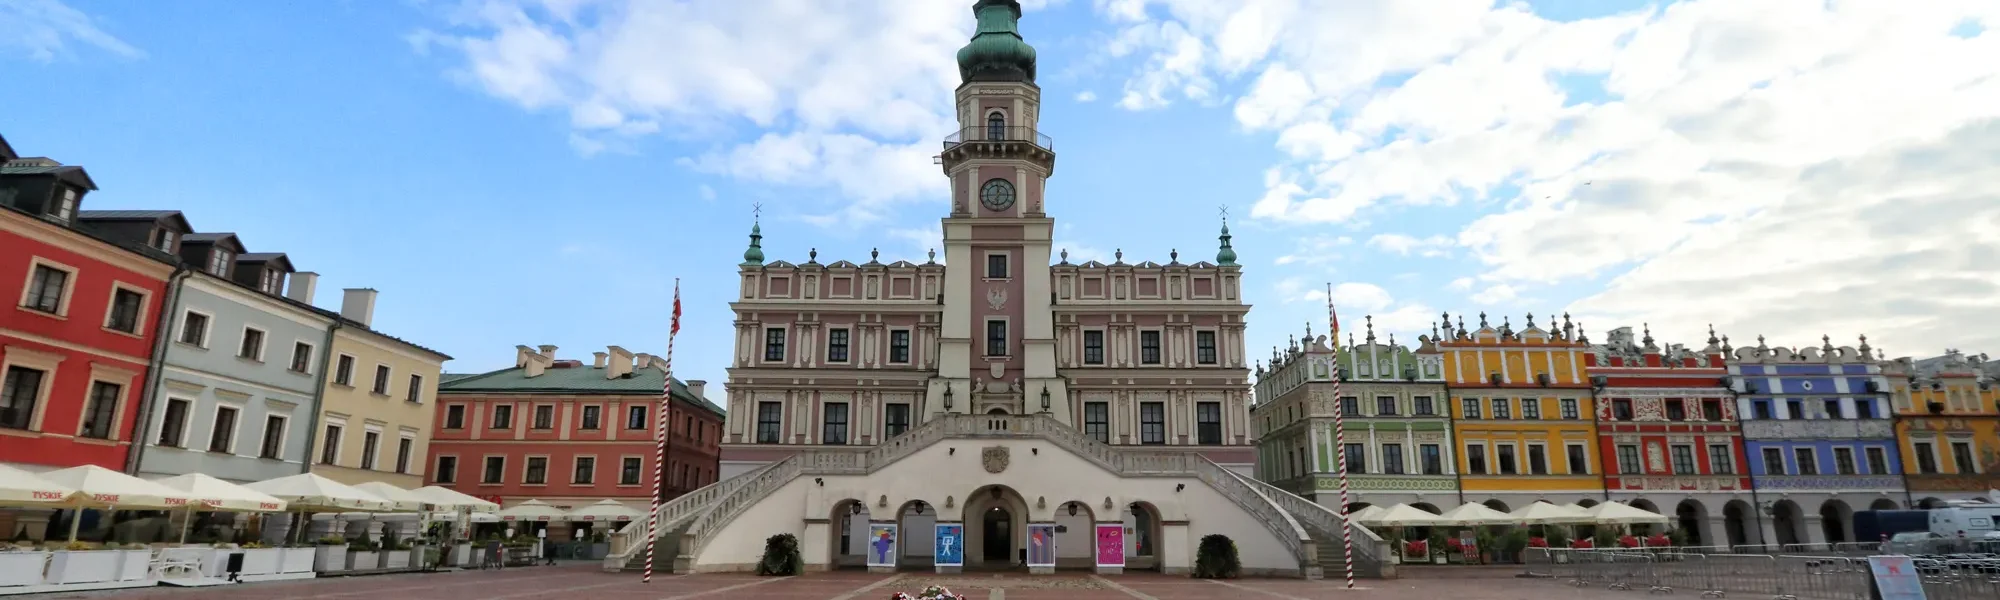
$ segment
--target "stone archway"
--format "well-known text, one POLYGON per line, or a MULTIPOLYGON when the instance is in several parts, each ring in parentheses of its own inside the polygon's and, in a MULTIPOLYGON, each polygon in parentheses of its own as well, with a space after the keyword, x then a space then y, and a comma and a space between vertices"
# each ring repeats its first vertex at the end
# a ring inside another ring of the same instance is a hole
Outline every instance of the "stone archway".
POLYGON ((914 499, 904 503, 896 510, 897 534, 897 569, 933 570, 935 566, 936 525, 940 514, 937 506, 920 499, 914 499))
POLYGON ((1807 537, 1805 533, 1804 514, 1797 503, 1789 499, 1784 499, 1773 504, 1771 516, 1776 536, 1775 544, 1782 545, 1799 544, 1807 537))
POLYGON ((1160 510, 1152 504, 1144 501, 1135 501, 1123 508, 1123 523, 1127 530, 1125 571, 1158 571, 1162 569, 1161 550, 1163 528, 1160 510))
POLYGON ((1707 508, 1701 503, 1692 499, 1682 501, 1676 505, 1674 516, 1676 527, 1682 531, 1686 545, 1700 547, 1712 544, 1716 541, 1709 539, 1706 529, 1709 518, 1707 508))
POLYGON ((1918 502, 1916 506, 1918 509, 1927 510, 1942 508, 1946 505, 1941 499, 1933 497, 1925 497, 1918 502))
POLYGON ((827 558, 828 569, 866 569, 867 536, 871 515, 866 503, 862 500, 849 498, 836 502, 828 513, 829 524, 827 558))
POLYGON ((1886 498, 1880 498, 1870 503, 1870 510, 1900 510, 1900 505, 1892 499, 1886 498))
POLYGON ((1583 508, 1590 508, 1597 505, 1599 502, 1593 499, 1586 498, 1578 501, 1576 505, 1583 508))
POLYGON ((1490 509, 1504 513, 1509 513, 1512 511, 1505 502, 1497 499, 1489 499, 1482 503, 1485 506, 1490 509))
POLYGON ((1820 506, 1819 511, 1823 538, 1827 543, 1832 544, 1854 541, 1851 526, 1853 509, 1843 501, 1836 499, 1829 499, 1820 506))
MULTIPOLYGON (((1409 527, 1409 532, 1405 534, 1408 539, 1419 540, 1429 540, 1433 530, 1432 527, 1426 526, 1409 527)), ((1442 514, 1443 511, 1433 504, 1425 502, 1410 503, 1411 507, 1433 514, 1442 514)))
POLYGON ((1094 569, 1095 527, 1100 509, 1083 500, 1074 500, 1058 504, 1053 515, 1056 531, 1054 541, 1055 547, 1056 569, 1094 569))
POLYGON ((1347 506, 1346 514, 1349 514, 1360 511, 1372 506, 1372 503, 1362 502, 1350 502, 1347 506))
POLYGON ((1749 536, 1752 516, 1751 507, 1747 502, 1740 500, 1731 500, 1723 506, 1725 542, 1732 547, 1750 545, 1749 536))
POLYGON ((1008 570, 1025 567, 1022 540, 1026 533, 1029 517, 1028 503, 1016 490, 1004 485, 995 484, 977 488, 967 495, 962 508, 962 520, 965 526, 964 561, 966 570, 1008 570))
MULTIPOLYGON (((1629 532, 1633 535, 1644 537, 1656 533, 1660 525, 1656 523, 1630 525, 1629 532)), ((1658 514, 1665 514, 1653 501, 1645 499, 1634 499, 1629 504, 1630 506, 1658 514)))

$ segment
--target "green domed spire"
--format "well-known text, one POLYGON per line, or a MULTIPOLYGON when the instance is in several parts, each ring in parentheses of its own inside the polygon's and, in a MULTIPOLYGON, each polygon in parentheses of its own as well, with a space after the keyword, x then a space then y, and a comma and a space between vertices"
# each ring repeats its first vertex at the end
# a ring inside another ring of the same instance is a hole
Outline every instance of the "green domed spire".
POLYGON ((1221 266, 1236 266, 1237 255, 1231 246, 1231 236, 1225 219, 1222 226, 1219 238, 1220 242, 1220 247, 1217 256, 1217 263, 1221 266))
POLYGON ((978 22, 977 32, 970 42, 958 52, 957 58, 963 82, 984 81, 1033 83, 1036 76, 1036 52, 1019 34, 1018 23, 1022 8, 1017 0, 980 0, 972 7, 978 22))
POLYGON ((753 227, 749 237, 751 242, 743 255, 744 259, 742 266, 762 266, 764 262, 764 255, 761 249, 761 229, 760 224, 753 222, 753 227))

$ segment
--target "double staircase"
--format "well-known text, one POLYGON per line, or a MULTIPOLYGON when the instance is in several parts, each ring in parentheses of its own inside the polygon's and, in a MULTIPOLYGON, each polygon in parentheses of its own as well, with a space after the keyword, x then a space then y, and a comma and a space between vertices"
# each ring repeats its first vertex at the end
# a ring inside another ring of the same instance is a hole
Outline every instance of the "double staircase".
MULTIPOLYGON (((704 487, 669 501, 660 508, 658 535, 651 541, 656 571, 687 573, 712 535, 754 505, 801 476, 864 475, 877 471, 946 439, 983 438, 1033 438, 1047 441, 1122 477, 1192 477, 1204 482, 1256 518, 1287 547, 1308 579, 1344 572, 1341 531, 1347 524, 1337 513, 1313 502, 1221 466, 1194 452, 1108 446, 1046 415, 949 415, 938 416, 898 437, 874 446, 849 448, 812 447, 749 472, 704 487)), ((612 554, 604 560, 608 570, 639 570, 645 566, 648 524, 638 520, 613 535, 612 554)), ((1387 561, 1387 544, 1363 527, 1354 526, 1356 574, 1371 577, 1393 576, 1387 561)))

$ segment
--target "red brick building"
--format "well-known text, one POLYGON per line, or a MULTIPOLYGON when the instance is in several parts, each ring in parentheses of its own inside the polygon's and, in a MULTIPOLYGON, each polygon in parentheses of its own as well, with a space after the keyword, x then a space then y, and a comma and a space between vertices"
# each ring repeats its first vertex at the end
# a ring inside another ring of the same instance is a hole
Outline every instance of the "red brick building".
POLYGON ((63 165, 47 158, 19 158, 0 138, 0 286, 9 305, 0 309, 0 425, 0 461, 36 470, 86 465, 125 470, 158 332, 163 303, 169 302, 167 281, 176 275, 170 253, 187 224, 177 216, 160 222, 174 234, 151 237, 156 249, 116 244, 79 225, 83 197, 97 187, 82 167, 63 165))
MULTIPOLYGON (((539 350, 518 346, 515 366, 478 375, 445 375, 440 386, 429 459, 429 483, 511 506, 533 498, 562 508, 577 508, 608 498, 642 511, 648 510, 656 454, 654 436, 664 374, 662 360, 647 354, 632 354, 615 345, 594 354, 593 363, 555 358, 556 346, 543 345, 539 350)), ((704 398, 705 381, 676 381, 668 420, 671 424, 664 495, 669 499, 716 481, 723 410, 704 398)))
POLYGON ((1674 343, 1661 349, 1647 330, 1636 344, 1630 327, 1613 329, 1605 343, 1592 345, 1585 357, 1596 397, 1600 457, 1608 498, 1673 517, 1673 528, 1683 530, 1690 545, 1742 544, 1743 534, 1754 531, 1749 479, 1733 393, 1724 385, 1726 344, 1711 334, 1706 347, 1695 351, 1674 343))

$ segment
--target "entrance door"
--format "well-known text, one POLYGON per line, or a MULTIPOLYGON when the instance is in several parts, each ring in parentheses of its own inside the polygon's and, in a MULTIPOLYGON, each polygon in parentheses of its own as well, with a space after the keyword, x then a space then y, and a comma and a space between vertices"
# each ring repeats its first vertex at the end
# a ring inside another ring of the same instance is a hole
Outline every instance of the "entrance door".
POLYGON ((995 507, 986 511, 983 520, 982 535, 983 541, 982 558, 990 566, 1009 565, 1012 560, 1012 551, 1011 515, 1003 508, 995 507))

